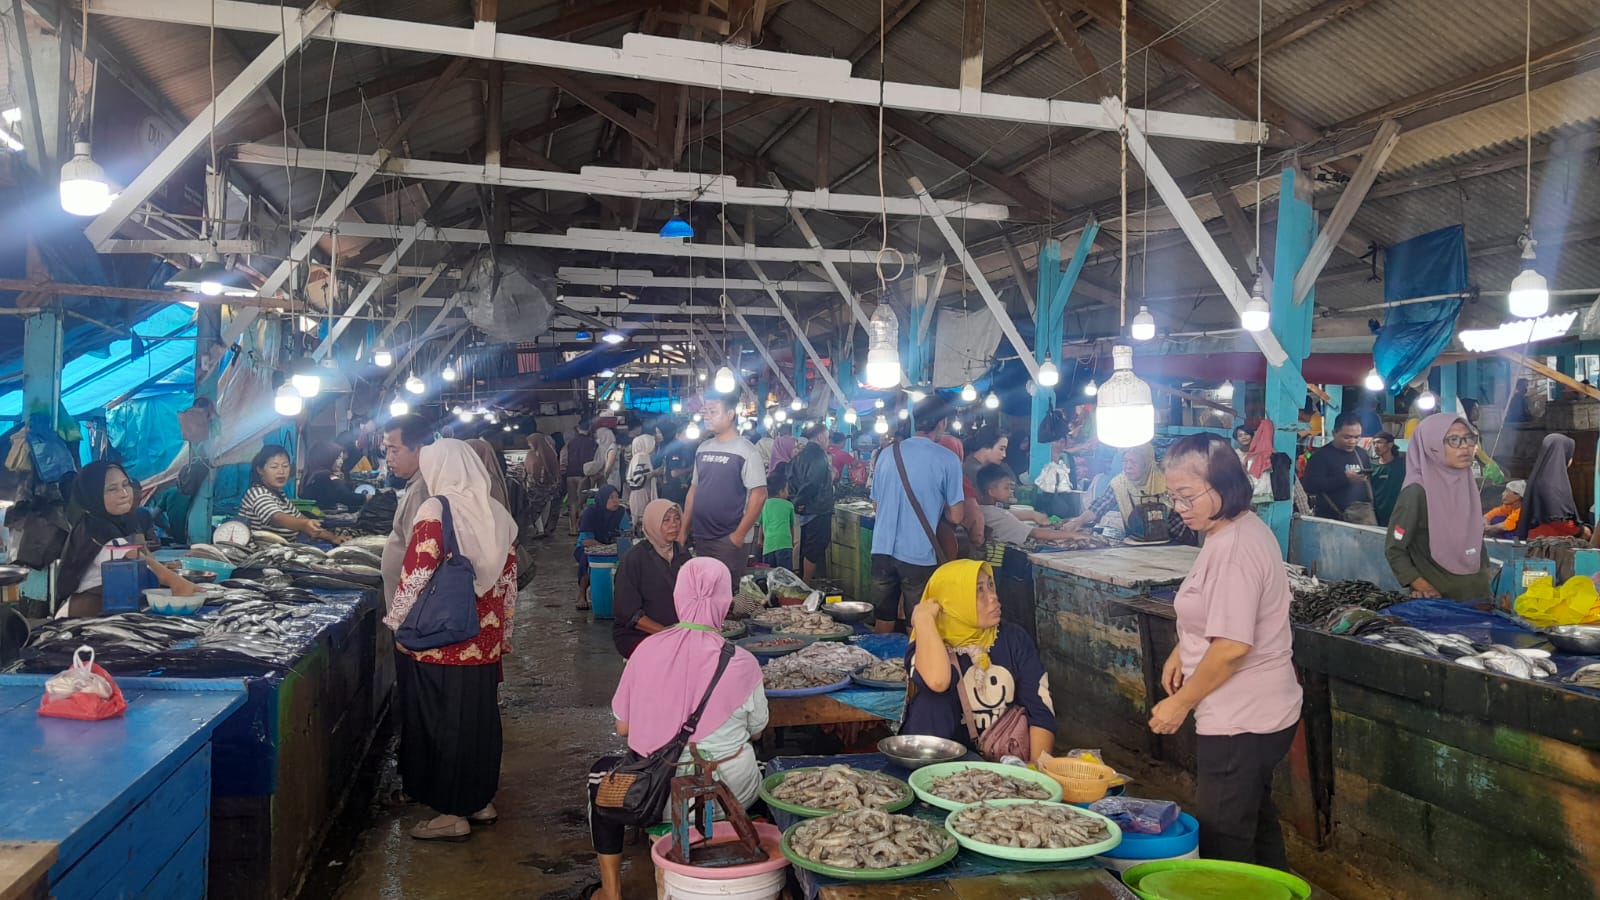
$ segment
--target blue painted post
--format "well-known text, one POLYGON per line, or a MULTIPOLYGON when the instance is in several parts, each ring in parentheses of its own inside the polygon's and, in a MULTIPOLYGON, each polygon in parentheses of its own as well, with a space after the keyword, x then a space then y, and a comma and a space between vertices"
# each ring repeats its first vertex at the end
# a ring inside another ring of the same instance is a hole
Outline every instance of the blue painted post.
MULTIPOLYGON (((1289 357, 1284 366, 1267 368, 1266 397, 1267 414, 1277 428, 1273 449, 1293 456, 1296 450, 1296 423, 1306 395, 1306 385, 1300 369, 1310 350, 1314 292, 1298 305, 1293 301, 1293 280, 1308 254, 1317 230, 1316 218, 1309 201, 1310 185, 1300 185, 1300 174, 1291 168, 1282 172, 1271 302, 1271 328, 1289 357)), ((1274 501, 1267 509, 1267 518, 1287 559, 1290 526, 1293 514, 1293 500, 1274 501)))
POLYGON ((1331 400, 1325 405, 1323 418, 1325 436, 1332 434, 1334 429, 1333 423, 1339 414, 1345 410, 1344 391, 1343 386, 1335 385, 1328 385, 1324 387, 1331 400))
POLYGON ((806 380, 806 368, 807 356, 803 345, 797 339, 791 346, 792 360, 792 377, 791 381, 799 395, 803 399, 809 397, 809 392, 806 380))
MULTIPOLYGON (((38 312, 24 320, 23 374, 23 422, 35 413, 47 414, 53 428, 59 426, 62 356, 62 332, 59 315, 54 310, 38 312)), ((55 585, 57 566, 51 565, 38 577, 31 577, 22 589, 28 597, 44 597, 55 611, 55 585)))
MULTIPOLYGON (((1099 223, 1091 221, 1082 234, 1065 271, 1060 270, 1060 242, 1051 240, 1045 243, 1039 254, 1034 351, 1036 360, 1042 363, 1047 354, 1062 368, 1062 348, 1064 333, 1064 315, 1069 298, 1098 233, 1099 223)), ((1030 456, 1029 463, 1031 479, 1035 479, 1050 460, 1050 445, 1037 440, 1039 426, 1054 404, 1056 388, 1041 388, 1036 390, 1031 403, 1030 428, 1030 456)))
MULTIPOLYGON (((202 378, 206 353, 220 341, 221 329, 221 309, 215 306, 202 306, 197 311, 197 336, 195 358, 196 379, 194 393, 194 400, 208 399, 215 403, 222 367, 221 360, 202 378)), ((212 533, 212 511, 214 491, 214 473, 204 480, 191 502, 187 527, 190 543, 209 543, 212 533)), ((208 440, 198 446, 190 445, 190 461, 210 461, 210 449, 208 440)), ((212 431, 214 435, 218 420, 214 418, 212 431)))
POLYGON ((1457 371, 1455 364, 1448 364, 1439 367, 1440 380, 1439 409, 1444 412, 1455 412, 1459 409, 1458 398, 1459 397, 1457 371))

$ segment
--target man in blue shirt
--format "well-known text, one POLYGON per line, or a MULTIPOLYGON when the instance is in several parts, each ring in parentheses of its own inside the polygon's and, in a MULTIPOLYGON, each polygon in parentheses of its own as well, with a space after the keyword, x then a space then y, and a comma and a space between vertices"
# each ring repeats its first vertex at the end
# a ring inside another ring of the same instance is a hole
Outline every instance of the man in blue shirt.
POLYGON ((877 507, 871 552, 873 601, 876 607, 877 631, 903 630, 911 609, 919 602, 928 581, 940 562, 939 552, 924 529, 908 495, 913 495, 930 527, 936 530, 940 521, 959 522, 963 497, 961 463, 953 452, 937 443, 944 434, 949 411, 943 400, 930 395, 913 410, 916 435, 881 449, 874 467, 872 497, 877 507), (909 493, 902 482, 894 448, 898 446, 910 484, 909 493))

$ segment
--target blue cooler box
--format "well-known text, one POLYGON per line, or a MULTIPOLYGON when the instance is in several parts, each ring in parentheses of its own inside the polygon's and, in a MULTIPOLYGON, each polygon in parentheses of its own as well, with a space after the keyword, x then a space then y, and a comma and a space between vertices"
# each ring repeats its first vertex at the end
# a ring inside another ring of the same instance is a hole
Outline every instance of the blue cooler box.
POLYGON ((614 581, 618 557, 613 555, 588 555, 590 571, 590 600, 593 617, 597 619, 613 619, 614 581))

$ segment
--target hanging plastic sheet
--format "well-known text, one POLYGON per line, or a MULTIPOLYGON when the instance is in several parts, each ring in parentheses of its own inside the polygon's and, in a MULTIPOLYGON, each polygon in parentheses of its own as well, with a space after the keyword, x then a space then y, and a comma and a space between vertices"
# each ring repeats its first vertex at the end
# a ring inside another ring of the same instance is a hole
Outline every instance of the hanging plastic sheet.
POLYGON ((106 422, 109 438, 129 475, 141 480, 160 473, 177 458, 185 445, 177 424, 177 414, 190 406, 192 401, 189 394, 174 394, 130 400, 107 411, 106 422))
MULTIPOLYGON (((1374 363, 1392 394, 1399 395, 1423 372, 1427 370, 1454 335, 1456 323, 1463 304, 1458 297, 1389 308, 1382 326, 1375 329, 1374 363)), ((1464 226, 1456 225, 1418 236, 1388 248, 1385 254, 1385 302, 1394 302, 1432 296, 1464 293, 1469 287, 1464 226)))

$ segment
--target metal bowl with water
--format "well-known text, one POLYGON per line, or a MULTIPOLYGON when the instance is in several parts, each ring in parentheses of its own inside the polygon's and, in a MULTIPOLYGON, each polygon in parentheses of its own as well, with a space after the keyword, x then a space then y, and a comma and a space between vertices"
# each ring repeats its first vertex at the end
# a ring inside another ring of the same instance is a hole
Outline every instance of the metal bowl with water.
POLYGON ((874 607, 869 603, 858 601, 841 601, 823 605, 821 610, 839 622, 851 624, 864 620, 873 613, 874 607))
POLYGON ((962 758, 967 752, 965 746, 953 740, 927 735, 896 735, 880 740, 877 746, 879 751, 903 768, 914 769, 937 763, 951 762, 962 758))
POLYGON ((1543 634, 1559 651, 1569 654, 1592 656, 1600 655, 1600 626, 1580 625, 1560 625, 1544 629, 1543 634))

